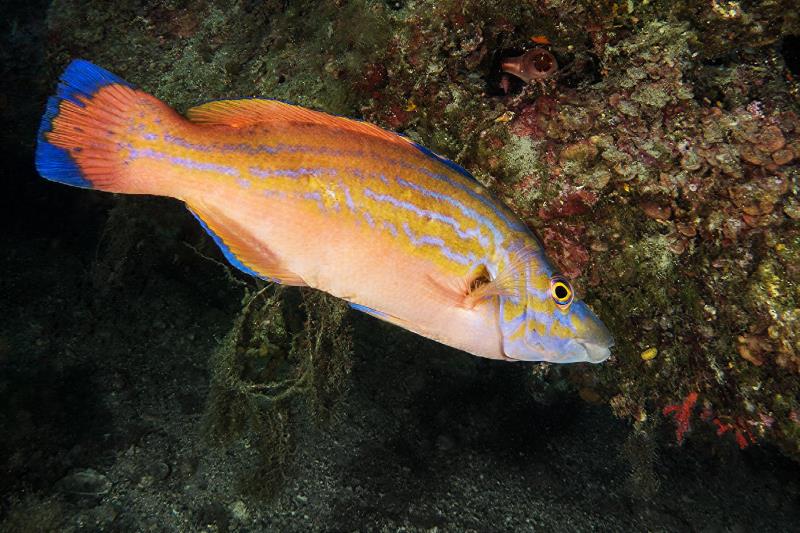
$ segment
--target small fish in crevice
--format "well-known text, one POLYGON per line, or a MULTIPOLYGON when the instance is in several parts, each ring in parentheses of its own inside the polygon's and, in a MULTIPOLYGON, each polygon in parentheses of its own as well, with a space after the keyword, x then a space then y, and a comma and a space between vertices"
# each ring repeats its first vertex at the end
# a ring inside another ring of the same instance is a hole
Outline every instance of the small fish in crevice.
POLYGON ((501 66, 502 71, 513 75, 528 83, 532 83, 542 81, 554 75, 558 70, 558 64, 554 55, 544 48, 536 47, 517 57, 507 58, 502 61, 501 66))

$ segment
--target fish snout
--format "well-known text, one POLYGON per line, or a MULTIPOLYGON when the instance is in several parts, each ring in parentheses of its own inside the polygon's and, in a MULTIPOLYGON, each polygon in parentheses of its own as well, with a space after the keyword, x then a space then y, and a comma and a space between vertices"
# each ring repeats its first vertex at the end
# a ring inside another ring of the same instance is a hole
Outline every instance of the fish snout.
POLYGON ((605 361, 610 356, 611 350, 615 343, 613 337, 608 329, 605 325, 582 301, 580 304, 581 308, 577 310, 582 318, 583 328, 579 328, 579 335, 574 339, 577 349, 582 354, 579 360, 594 363, 599 363, 605 361))
POLYGON ((568 343, 568 348, 565 352, 564 362, 576 362, 601 363, 611 356, 611 348, 614 344, 614 338, 597 315, 593 313, 584 302, 575 302, 572 311, 577 319, 578 324, 576 334, 568 343))

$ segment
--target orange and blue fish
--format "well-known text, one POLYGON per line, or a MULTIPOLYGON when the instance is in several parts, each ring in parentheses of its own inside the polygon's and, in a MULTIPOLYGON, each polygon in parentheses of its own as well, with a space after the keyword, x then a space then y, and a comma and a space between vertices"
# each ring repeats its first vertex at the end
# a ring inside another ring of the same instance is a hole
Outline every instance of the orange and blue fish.
POLYGON ((608 358, 614 341, 605 326, 585 304, 575 298, 569 281, 555 270, 532 232, 463 168, 402 136, 373 125, 280 102, 258 98, 213 101, 188 110, 185 118, 156 98, 87 61, 74 60, 63 73, 55 96, 49 99, 38 135, 35 166, 44 178, 74 186, 119 193, 169 196, 184 202, 233 265, 252 276, 284 284, 317 288, 350 302, 351 307, 477 356, 506 360, 598 363, 608 358))

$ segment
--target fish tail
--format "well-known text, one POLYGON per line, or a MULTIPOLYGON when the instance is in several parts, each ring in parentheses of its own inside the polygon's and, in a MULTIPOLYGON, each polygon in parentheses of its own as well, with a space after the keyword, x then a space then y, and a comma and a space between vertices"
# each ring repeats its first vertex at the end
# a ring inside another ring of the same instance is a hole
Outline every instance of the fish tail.
POLYGON ((85 60, 73 60, 61 76, 56 95, 50 97, 39 128, 35 160, 38 172, 46 179, 78 187, 125 193, 160 193, 127 170, 125 156, 127 150, 126 139, 139 118, 166 113, 175 114, 168 106, 113 74, 85 60))

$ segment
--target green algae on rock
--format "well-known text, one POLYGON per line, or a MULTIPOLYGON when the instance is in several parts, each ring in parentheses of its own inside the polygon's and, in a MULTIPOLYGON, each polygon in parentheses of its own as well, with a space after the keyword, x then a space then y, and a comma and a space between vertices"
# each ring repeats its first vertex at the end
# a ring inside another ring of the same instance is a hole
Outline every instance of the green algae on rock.
POLYGON ((271 284, 255 292, 246 294, 241 314, 212 360, 212 382, 206 422, 209 435, 221 444, 229 446, 242 439, 258 450, 258 465, 240 474, 240 482, 245 493, 269 497, 279 487, 291 465, 291 453, 298 434, 306 423, 322 424, 335 417, 335 407, 346 389, 351 365, 351 340, 348 326, 344 322, 347 308, 344 303, 317 291, 303 290, 300 303, 282 288, 271 284))

